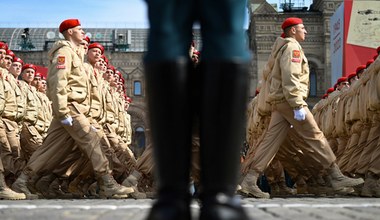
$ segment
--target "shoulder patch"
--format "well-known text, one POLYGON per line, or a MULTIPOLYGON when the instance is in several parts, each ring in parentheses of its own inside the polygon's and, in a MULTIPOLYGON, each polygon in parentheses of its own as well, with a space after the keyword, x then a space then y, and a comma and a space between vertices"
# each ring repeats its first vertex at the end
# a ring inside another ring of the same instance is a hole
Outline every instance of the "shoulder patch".
POLYGON ((301 54, 300 50, 293 50, 292 53, 292 57, 291 61, 297 63, 301 63, 301 54))
POLYGON ((301 54, 300 50, 293 50, 292 54, 292 58, 300 58, 301 54))
POLYGON ((65 69, 66 65, 65 67, 65 56, 63 55, 59 55, 57 58, 57 64, 56 68, 59 69, 65 69))
POLYGON ((65 64, 65 56, 61 55, 57 57, 57 63, 58 65, 62 65, 65 64))

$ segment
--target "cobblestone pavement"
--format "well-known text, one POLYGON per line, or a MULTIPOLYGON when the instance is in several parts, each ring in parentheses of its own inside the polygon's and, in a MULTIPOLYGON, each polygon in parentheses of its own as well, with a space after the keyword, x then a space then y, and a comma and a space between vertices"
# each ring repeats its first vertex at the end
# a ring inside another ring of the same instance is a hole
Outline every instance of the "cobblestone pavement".
MULTIPOLYGON (((342 220, 347 219, 352 220, 356 219, 365 220, 371 220, 380 219, 380 199, 370 198, 350 198, 346 197, 342 198, 336 198, 295 197, 291 198, 257 199, 243 199, 244 206, 253 220, 255 219, 274 220, 298 220, 296 219, 305 220, 324 220, 342 220)), ((129 199, 125 200, 48 200, 0 201, 0 220, 9 220, 26 219, 30 220, 59 219, 102 220, 115 219, 138 220, 143 220, 146 216, 151 206, 152 200, 138 200, 129 199)), ((196 220, 199 213, 199 206, 195 201, 192 205, 193 219, 196 220)))

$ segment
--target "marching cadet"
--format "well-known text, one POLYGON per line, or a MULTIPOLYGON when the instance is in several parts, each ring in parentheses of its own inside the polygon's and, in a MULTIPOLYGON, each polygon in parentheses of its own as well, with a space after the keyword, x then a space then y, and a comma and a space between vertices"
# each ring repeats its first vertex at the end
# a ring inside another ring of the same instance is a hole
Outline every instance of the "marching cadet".
POLYGON ((22 91, 25 98, 26 103, 25 110, 25 114, 23 118, 21 134, 20 139, 20 143, 22 148, 23 158, 26 160, 28 160, 33 152, 42 145, 43 139, 41 135, 35 126, 38 120, 38 114, 41 110, 42 105, 40 99, 38 98, 37 91, 36 87, 32 86, 33 81, 35 81, 35 74, 37 70, 36 66, 32 64, 24 64, 22 68, 20 87, 22 91))
POLYGON ((334 190, 339 190, 345 187, 349 187, 358 185, 364 182, 363 179, 352 179, 342 175, 335 161, 335 157, 325 137, 319 128, 307 106, 305 100, 308 94, 309 74, 309 70, 307 60, 299 42, 304 40, 307 32, 301 18, 288 18, 282 23, 282 28, 286 37, 291 41, 284 46, 277 49, 282 51, 280 56, 276 58, 275 63, 279 71, 272 71, 272 78, 268 100, 272 105, 271 120, 262 142, 258 145, 252 163, 250 171, 245 176, 241 185, 241 191, 248 194, 258 191, 252 186, 257 186, 257 180, 259 176, 265 169, 276 154, 282 143, 286 138, 291 125, 296 133, 305 142, 300 146, 305 155, 310 156, 310 162, 315 167, 322 167, 327 173, 326 177, 328 178, 334 190))
POLYGON ((345 77, 340 77, 337 81, 334 86, 334 91, 329 94, 327 98, 327 102, 325 108, 324 114, 323 115, 324 119, 323 126, 321 129, 327 140, 333 152, 335 152, 339 151, 340 147, 345 147, 345 145, 343 145, 344 141, 337 141, 337 138, 335 132, 335 126, 336 124, 334 120, 335 119, 336 109, 339 102, 340 95, 342 91, 341 90, 347 83, 348 85, 347 78, 345 77))
MULTIPOLYGON (((369 81, 369 87, 370 92, 368 95, 368 108, 367 110, 372 112, 373 116, 371 120, 371 128, 368 136, 366 145, 365 145, 362 153, 358 162, 361 162, 360 173, 357 169, 354 173, 361 175, 365 174, 365 182, 360 195, 367 197, 380 197, 380 187, 379 182, 380 172, 380 149, 379 151, 380 144, 379 140, 380 126, 380 113, 379 115, 380 104, 379 106, 380 100, 378 94, 380 87, 378 86, 379 78, 380 61, 378 58, 373 62, 368 69, 369 73, 368 73, 371 77, 369 81), (363 160, 369 161, 367 166, 363 170, 363 160)), ((377 51, 380 52, 380 47, 378 47, 377 51)))
POLYGON ((12 63, 11 67, 9 68, 9 72, 12 73, 12 74, 16 80, 21 73, 22 67, 24 64, 23 60, 20 58, 15 56, 12 63))
MULTIPOLYGON (((363 84, 363 79, 360 79, 362 74, 365 70, 365 65, 361 65, 356 69, 356 73, 359 79, 350 89, 348 93, 348 113, 346 119, 346 123, 348 127, 348 136, 349 138, 345 146, 340 146, 338 149, 339 155, 338 160, 338 164, 342 170, 346 171, 346 167, 349 162, 352 153, 357 146, 358 142, 359 142, 360 134, 363 128, 363 123, 360 119, 360 115, 362 114, 360 110, 360 97, 363 92, 362 92, 361 88, 363 84)), ((339 138, 342 139, 342 137, 339 138)))
POLYGON ((42 74, 41 77, 36 86, 37 88, 38 93, 37 94, 40 100, 41 104, 41 111, 39 111, 38 115, 38 119, 36 125, 36 129, 38 131, 44 140, 47 134, 47 131, 49 127, 53 117, 52 112, 51 102, 47 96, 46 93, 47 86, 46 85, 46 79, 42 74))
MULTIPOLYGON (((341 89, 341 93, 339 94, 339 98, 337 98, 338 101, 336 109, 335 116, 333 119, 335 124, 335 128, 334 132, 335 140, 338 144, 336 145, 336 149, 333 149, 335 155, 336 155, 338 163, 339 165, 339 160, 344 152, 345 148, 345 146, 343 146, 343 143, 347 143, 347 140, 349 140, 350 134, 348 127, 346 124, 346 117, 349 113, 350 93, 351 95, 352 90, 351 85, 352 80, 352 76, 350 77, 351 76, 347 77, 347 81, 348 85, 343 87, 349 89, 341 89)), ((330 146, 332 146, 331 143, 330 146)))
POLYGON ((15 56, 16 55, 12 52, 14 51, 9 50, 8 49, 4 58, 5 62, 5 64, 4 68, 8 70, 8 72, 13 62, 13 60, 15 56))
POLYGON ((361 125, 358 133, 359 137, 357 142, 352 150, 348 150, 348 161, 342 169, 342 171, 350 175, 355 176, 355 169, 357 168, 357 164, 361 154, 366 144, 369 134, 371 127, 371 122, 374 115, 374 111, 368 111, 368 95, 372 92, 371 87, 371 82, 369 81, 372 76, 372 71, 369 71, 369 65, 363 73, 365 73, 357 83, 362 84, 356 94, 358 96, 359 106, 364 109, 364 111, 360 111, 360 115, 359 119, 361 125))
POLYGON ((125 106, 124 110, 125 114, 125 125, 126 129, 125 130, 124 135, 126 139, 125 141, 128 146, 130 146, 132 142, 132 133, 131 120, 131 116, 128 112, 129 107, 132 102, 132 99, 125 94, 124 96, 125 100, 125 106))
POLYGON ((28 198, 36 198, 36 195, 32 194, 27 186, 29 178, 37 174, 42 175, 52 172, 76 146, 90 161, 99 185, 101 196, 108 197, 125 198, 131 190, 116 183, 111 174, 109 163, 100 146, 100 137, 96 128, 92 127, 88 118, 90 106, 88 77, 84 70, 82 57, 78 53, 80 50, 80 44, 84 38, 84 32, 78 19, 66 19, 60 25, 59 30, 65 39, 56 42, 49 52, 50 63, 48 77, 48 94, 52 102, 53 118, 50 128, 42 146, 35 151, 22 172, 12 186, 13 189, 19 192, 24 192, 28 198))
MULTIPOLYGON (((0 199, 16 200, 20 199, 24 199, 26 198, 25 194, 21 193, 17 193, 11 190, 7 185, 5 179, 5 174, 6 170, 4 169, 3 162, 2 158, 4 158, 3 154, 6 153, 3 149, 5 149, 2 147, 0 154, 0 199)), ((6 70, 2 68, 4 62, 4 57, 8 48, 7 44, 3 43, 5 42, 0 42, 0 76, 0 111, 1 115, 2 115, 5 109, 5 98, 4 83, 3 74, 7 74, 6 70)), ((1 142, 0 144, 3 145, 5 141, 6 143, 7 137, 5 131, 6 131, 4 127, 5 127, 3 120, 0 120, 0 138, 1 142)), ((12 158, 11 156, 10 154, 10 158, 12 158)), ((9 173, 9 169, 7 172, 9 173)), ((9 150, 9 148, 6 149, 9 150)))
MULTIPOLYGON (((1 76, 3 81, 4 89, 4 93, 5 105, 1 116, 2 120, 4 126, 1 127, 1 133, 6 136, 0 139, 1 143, 2 158, 6 176, 11 175, 9 176, 16 175, 19 168, 23 166, 23 162, 19 160, 20 158, 20 126, 19 124, 23 116, 24 111, 21 115, 18 111, 24 109, 18 109, 19 105, 24 106, 23 99, 21 98, 22 94, 21 90, 19 89, 14 76, 5 69, 10 67, 12 63, 10 58, 6 62, 3 58, 0 64, 2 68, 2 72, 1 76)), ((9 49, 8 52, 8 59, 9 57, 9 49)), ((9 179, 8 177, 5 179, 9 179)))
MULTIPOLYGON (((366 105, 370 109, 375 111, 370 111, 371 114, 374 114, 372 119, 376 124, 377 120, 376 117, 378 117, 374 113, 378 107, 377 98, 377 93, 373 92, 377 90, 378 86, 377 82, 378 78, 378 74, 376 69, 379 67, 377 61, 375 66, 374 66, 370 65, 375 61, 372 59, 367 61, 366 65, 364 65, 364 69, 357 74, 358 78, 359 78, 357 84, 362 84, 360 83, 364 77, 364 81, 367 81, 367 74, 373 83, 369 83, 370 92, 366 91, 367 95, 369 95, 366 105), (367 72, 367 69, 371 66, 371 71, 367 72)), ((364 147, 358 160, 355 169, 355 174, 359 176, 365 176, 368 170, 371 159, 374 153, 377 148, 377 140, 376 136, 378 136, 378 132, 376 132, 377 126, 374 126, 372 130, 372 134, 369 134, 369 137, 367 137, 367 142, 364 147)))

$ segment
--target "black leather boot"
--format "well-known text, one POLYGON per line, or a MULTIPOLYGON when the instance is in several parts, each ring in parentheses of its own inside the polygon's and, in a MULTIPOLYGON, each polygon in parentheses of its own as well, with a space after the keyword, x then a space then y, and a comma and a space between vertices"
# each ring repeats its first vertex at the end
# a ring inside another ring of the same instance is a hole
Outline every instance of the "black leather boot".
POLYGON ((192 107, 191 98, 191 77, 192 66, 186 58, 175 61, 152 63, 151 62, 145 63, 149 117, 153 144, 153 150, 156 164, 155 171, 158 178, 158 198, 156 202, 153 206, 148 216, 147 220, 191 220, 190 210, 189 181, 189 174, 191 150, 192 107))
POLYGON ((244 126, 247 96, 248 72, 248 66, 246 62, 221 61, 219 62, 206 62, 200 64, 201 75, 201 84, 200 131, 201 179, 203 190, 200 197, 202 204, 200 218, 202 220, 244 220, 249 219, 242 207, 238 198, 234 196, 237 184, 240 162, 240 149, 243 144, 244 136, 244 126))

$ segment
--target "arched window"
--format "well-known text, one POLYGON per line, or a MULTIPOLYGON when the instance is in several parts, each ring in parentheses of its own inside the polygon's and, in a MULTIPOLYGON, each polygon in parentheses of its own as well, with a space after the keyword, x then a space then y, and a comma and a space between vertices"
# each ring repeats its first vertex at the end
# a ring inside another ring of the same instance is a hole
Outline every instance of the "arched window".
POLYGON ((135 130, 135 142, 139 149, 140 148, 145 148, 145 129, 142 127, 137 127, 135 130))
POLYGON ((310 71, 310 76, 309 74, 310 80, 309 78, 310 82, 310 87, 309 96, 312 97, 316 97, 317 95, 317 76, 315 68, 311 68, 310 71))
POLYGON ((135 96, 139 96, 143 94, 142 93, 141 82, 139 81, 134 81, 134 94, 135 96))

